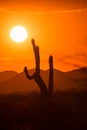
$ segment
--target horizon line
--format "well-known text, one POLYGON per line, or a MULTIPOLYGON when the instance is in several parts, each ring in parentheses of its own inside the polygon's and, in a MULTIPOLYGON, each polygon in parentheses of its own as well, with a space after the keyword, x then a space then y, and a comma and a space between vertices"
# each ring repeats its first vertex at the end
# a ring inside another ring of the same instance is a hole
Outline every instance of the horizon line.
MULTIPOLYGON (((87 66, 82 66, 80 67, 75 68, 65 71, 63 71, 57 68, 53 68, 53 70, 55 70, 66 73, 67 72, 68 72, 81 69, 84 68, 82 69, 86 68, 87 70, 87 66)), ((12 72, 23 73, 23 71, 10 70, 9 69, 7 70, 3 70, 1 71, 0 69, 0 73, 3 72, 12 72)), ((48 71, 49 69, 50 68, 46 69, 41 68, 40 71, 48 71)), ((35 68, 31 68, 29 69, 27 70, 29 71, 37 69, 35 68)))

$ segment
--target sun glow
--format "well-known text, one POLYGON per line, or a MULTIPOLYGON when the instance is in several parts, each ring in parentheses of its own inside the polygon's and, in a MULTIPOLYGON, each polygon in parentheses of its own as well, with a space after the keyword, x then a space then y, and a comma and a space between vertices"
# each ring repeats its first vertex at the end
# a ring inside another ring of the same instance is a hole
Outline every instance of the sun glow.
POLYGON ((10 36, 13 41, 19 43, 24 42, 28 37, 28 32, 24 26, 16 26, 12 28, 10 32, 10 36))

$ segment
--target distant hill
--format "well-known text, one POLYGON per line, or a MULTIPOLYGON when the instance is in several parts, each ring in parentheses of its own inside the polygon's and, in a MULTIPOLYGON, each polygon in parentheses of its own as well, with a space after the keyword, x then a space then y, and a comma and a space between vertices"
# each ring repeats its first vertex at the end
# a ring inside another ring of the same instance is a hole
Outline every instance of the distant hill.
POLYGON ((67 72, 66 71, 67 76, 68 76, 73 79, 87 79, 87 67, 82 67, 82 68, 74 70, 67 72))
MULTIPOLYGON (((83 88, 87 89, 87 68, 82 68, 68 72, 62 72, 58 70, 54 69, 54 91, 59 90, 63 90, 75 88, 73 89, 85 89, 83 88)), ((34 81, 35 80, 28 80, 26 77, 24 72, 20 73, 18 73, 14 72, 14 75, 10 75, 10 76, 8 75, 12 73, 13 72, 4 72, 6 76, 7 75, 9 76, 8 80, 2 80, 2 82, 0 82, 0 93, 9 93, 20 92, 24 92, 39 91, 39 89, 37 85, 34 81)), ((41 74, 44 80, 48 87, 49 74, 49 70, 45 71, 41 70, 41 74)), ((34 69, 33 69, 28 72, 31 74, 34 72, 34 69)), ((1 72, 0 74, 1 76, 1 72)), ((2 73, 3 75, 3 72, 2 73)))
POLYGON ((3 81, 5 81, 17 75, 18 73, 14 71, 3 71, 5 72, 0 72, 0 82, 3 81))
POLYGON ((87 67, 82 67, 82 68, 71 71, 66 73, 67 76, 71 78, 69 79, 72 79, 72 83, 73 83, 76 89, 77 89, 77 85, 78 87, 78 89, 83 89, 87 90, 87 67))

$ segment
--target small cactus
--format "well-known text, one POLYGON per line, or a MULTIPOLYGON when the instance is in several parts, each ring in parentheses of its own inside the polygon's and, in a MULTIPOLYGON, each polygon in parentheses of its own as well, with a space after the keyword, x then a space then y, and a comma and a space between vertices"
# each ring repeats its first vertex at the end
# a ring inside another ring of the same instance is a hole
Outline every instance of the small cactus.
POLYGON ((30 80, 34 79, 38 86, 39 86, 42 97, 45 97, 43 98, 50 96, 52 96, 53 90, 53 58, 51 55, 49 58, 49 82, 48 89, 40 74, 40 58, 39 51, 39 47, 35 45, 35 42, 33 38, 32 41, 31 40, 33 47, 33 49, 35 57, 36 69, 32 76, 29 75, 27 67, 24 68, 24 71, 28 79, 30 80))

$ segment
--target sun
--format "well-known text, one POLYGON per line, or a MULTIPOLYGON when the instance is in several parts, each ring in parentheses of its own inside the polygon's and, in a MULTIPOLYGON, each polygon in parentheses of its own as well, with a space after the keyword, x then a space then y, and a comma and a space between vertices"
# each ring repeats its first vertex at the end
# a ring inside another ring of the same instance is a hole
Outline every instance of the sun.
POLYGON ((23 26, 14 26, 10 31, 10 38, 15 42, 20 43, 25 41, 28 37, 28 33, 27 29, 23 26))

